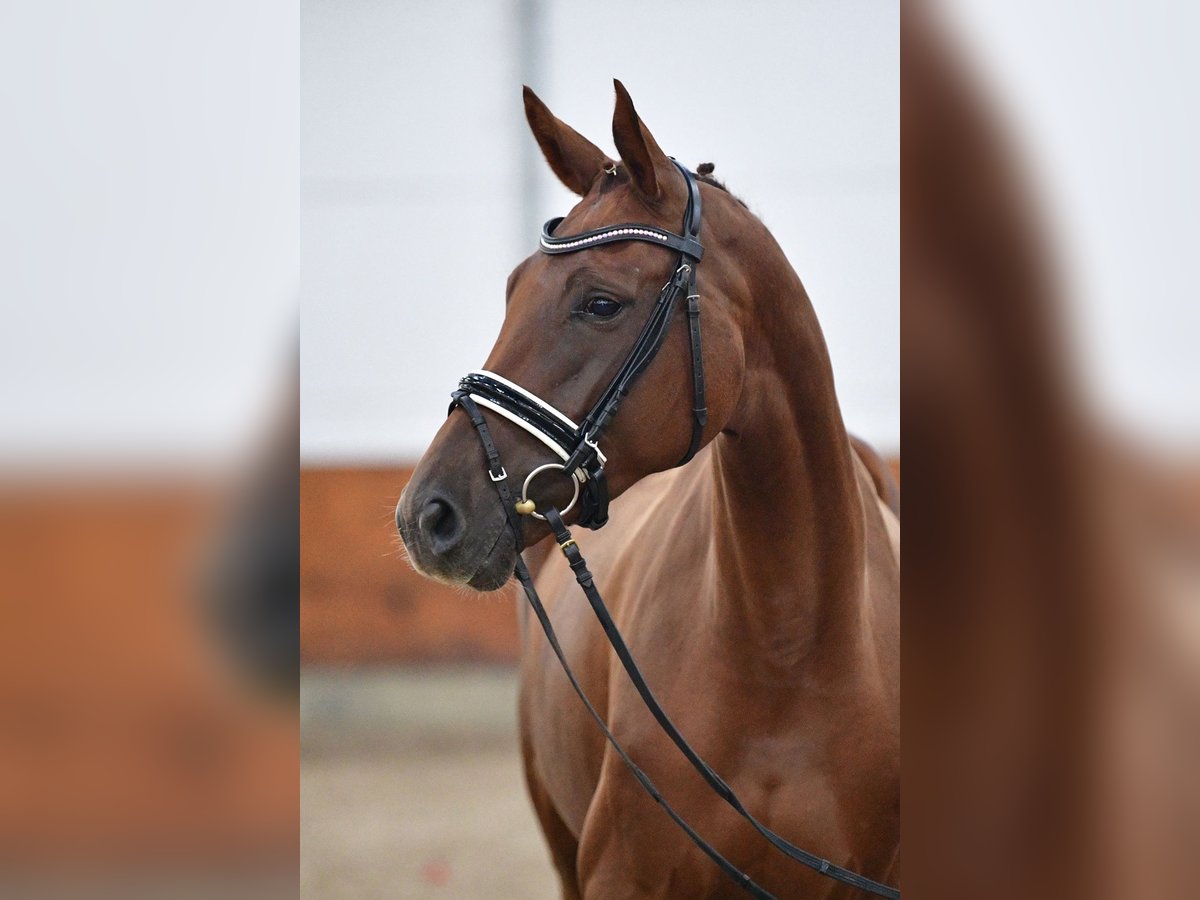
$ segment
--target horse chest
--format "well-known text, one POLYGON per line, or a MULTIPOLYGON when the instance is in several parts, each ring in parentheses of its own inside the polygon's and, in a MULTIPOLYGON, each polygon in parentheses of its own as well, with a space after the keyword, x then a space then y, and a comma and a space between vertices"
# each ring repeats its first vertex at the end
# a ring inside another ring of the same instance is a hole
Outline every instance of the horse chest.
MULTIPOLYGON (((775 688, 739 679, 737 658, 723 653, 713 625, 694 613, 672 621, 652 611, 634 615, 626 609, 620 624, 654 692, 690 742, 728 779, 741 777, 750 792, 776 793, 791 782, 823 783, 822 761, 830 756, 830 735, 820 728, 801 727, 802 720, 811 719, 806 698, 797 690, 775 688)), ((522 667, 521 724, 524 747, 534 774, 571 832, 580 835, 608 775, 635 788, 628 801, 639 810, 645 801, 637 784, 614 756, 605 766, 606 744, 538 634, 529 635, 522 667)), ((700 796, 706 791, 678 751, 660 731, 624 673, 617 669, 610 650, 585 604, 569 590, 575 585, 550 579, 549 587, 562 587, 552 614, 563 646, 585 690, 629 752, 662 788, 700 796)), ((634 600, 614 590, 614 608, 634 600)), ((653 597, 653 585, 641 587, 653 597)))
MULTIPOLYGON (((618 622, 656 695, 683 733, 766 824, 795 841, 821 847, 839 859, 865 859, 893 843, 893 825, 875 812, 890 809, 895 788, 874 756, 888 757, 888 747, 874 755, 867 732, 887 732, 886 723, 874 721, 875 700, 869 691, 849 691, 836 699, 839 715, 830 717, 830 697, 798 680, 789 686, 747 678, 743 659, 726 645, 718 620, 703 613, 726 600, 698 585, 690 594, 687 615, 663 615, 661 606, 638 606, 649 598, 659 598, 672 580, 634 582, 616 576, 623 566, 606 567, 614 587, 609 593, 618 622)), ((531 786, 571 833, 570 856, 589 861, 590 871, 609 896, 636 893, 664 872, 672 872, 672 891, 689 878, 689 896, 723 888, 720 874, 667 820, 606 745, 537 632, 529 632, 524 657, 521 724, 531 786)), ((674 805, 688 811, 689 821, 734 857, 744 854, 744 865, 761 865, 762 840, 715 798, 655 724, 613 655, 573 580, 551 572, 538 583, 555 597, 553 617, 565 650, 586 690, 620 741, 674 805)), ((776 883, 801 885, 809 896, 819 896, 830 884, 795 873, 795 865, 783 859, 776 883)), ((660 557, 657 571, 671 573, 672 567, 660 557)))

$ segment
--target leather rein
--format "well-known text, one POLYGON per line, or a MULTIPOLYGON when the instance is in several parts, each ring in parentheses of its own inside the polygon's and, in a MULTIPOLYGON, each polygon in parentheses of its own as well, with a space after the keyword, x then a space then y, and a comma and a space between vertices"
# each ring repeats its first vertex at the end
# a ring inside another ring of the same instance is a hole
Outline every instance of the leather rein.
POLYGON ((707 418, 696 269, 704 253, 700 243, 701 199, 696 176, 672 159, 687 182, 688 196, 682 236, 647 224, 614 225, 567 237, 554 236, 562 218, 551 219, 543 228, 539 247, 545 254, 558 255, 623 241, 642 241, 671 249, 679 253, 679 265, 663 289, 624 363, 579 424, 551 404, 494 372, 478 371, 465 375, 452 395, 451 411, 460 406, 475 427, 516 544, 517 556, 514 573, 572 687, 608 741, 644 789, 703 852, 746 892, 760 900, 774 900, 774 896, 717 851, 670 805, 643 770, 629 756, 587 696, 568 663, 547 612, 538 595, 523 558, 522 515, 532 515, 548 524, 609 642, 651 715, 713 791, 782 853, 828 877, 875 895, 898 900, 899 890, 839 866, 791 844, 751 815, 730 787, 687 742, 652 693, 600 595, 584 559, 562 518, 580 501, 579 525, 596 530, 608 521, 608 489, 603 469, 607 459, 598 447, 599 439, 638 376, 647 368, 662 347, 680 298, 685 299, 690 335, 694 400, 691 441, 678 466, 687 463, 697 452, 707 418), (561 460, 537 467, 526 477, 517 500, 481 409, 488 409, 519 426, 547 446, 561 460), (543 472, 560 471, 572 480, 573 498, 561 511, 549 506, 540 514, 529 496, 529 487, 543 472))

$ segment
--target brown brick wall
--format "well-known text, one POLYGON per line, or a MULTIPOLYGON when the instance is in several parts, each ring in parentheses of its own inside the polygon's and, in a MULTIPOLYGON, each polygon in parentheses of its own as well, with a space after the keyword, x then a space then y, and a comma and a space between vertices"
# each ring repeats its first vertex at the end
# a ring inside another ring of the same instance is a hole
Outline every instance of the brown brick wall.
MULTIPOLYGON (((517 634, 513 595, 509 592, 484 596, 457 592, 417 575, 404 560, 393 520, 395 504, 412 471, 407 468, 309 468, 301 472, 301 659, 304 664, 342 664, 400 662, 511 662, 517 655, 517 634)), ((899 475, 899 462, 894 461, 892 470, 899 475)))
POLYGON ((509 594, 483 596, 459 593, 416 574, 403 557, 394 522, 394 506, 412 470, 392 467, 387 469, 304 469, 301 474, 301 663, 337 664, 397 662, 505 662, 515 659, 517 640, 514 600, 509 594))

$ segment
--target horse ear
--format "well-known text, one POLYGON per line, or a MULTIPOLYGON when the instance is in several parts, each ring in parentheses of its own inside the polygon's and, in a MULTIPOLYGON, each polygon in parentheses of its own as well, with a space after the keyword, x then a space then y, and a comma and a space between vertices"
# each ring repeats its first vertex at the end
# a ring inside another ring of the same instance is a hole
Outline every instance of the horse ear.
POLYGON ((671 171, 672 164, 638 116, 629 93, 619 80, 615 79, 616 101, 613 119, 613 135, 615 144, 629 174, 633 186, 646 200, 655 201, 660 198, 663 184, 671 171))
POLYGON ((607 156, 597 147, 573 129, 554 116, 546 106, 528 86, 524 86, 523 93, 526 116, 533 135, 550 167, 565 186, 580 196, 586 195, 594 181, 608 161, 607 156))

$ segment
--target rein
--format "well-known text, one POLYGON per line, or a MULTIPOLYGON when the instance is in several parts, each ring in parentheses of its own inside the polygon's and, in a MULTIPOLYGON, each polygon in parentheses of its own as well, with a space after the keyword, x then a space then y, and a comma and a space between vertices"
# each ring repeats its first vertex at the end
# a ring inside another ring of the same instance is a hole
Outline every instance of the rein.
POLYGON ((707 421, 696 270, 704 251, 699 241, 701 202, 696 176, 676 162, 688 185, 683 236, 644 224, 624 224, 597 229, 569 237, 553 236, 562 218, 552 219, 542 228, 541 250, 549 255, 563 254, 621 241, 643 241, 678 251, 680 264, 664 288, 624 363, 579 425, 544 400, 497 374, 479 370, 465 376, 452 396, 451 411, 460 406, 474 425, 485 452, 489 476, 497 489, 518 552, 514 573, 570 684, 610 744, 646 792, 711 860, 742 889, 760 900, 774 900, 774 896, 717 851, 685 821, 626 752, 586 694, 567 661, 549 617, 521 555, 524 546, 521 516, 531 515, 547 523, 613 649, 645 705, 665 733, 715 793, 784 855, 830 878, 878 896, 898 900, 899 890, 834 864, 788 842, 753 816, 723 779, 691 747, 655 698, 610 614, 581 553, 562 519, 582 496, 579 525, 596 530, 607 522, 609 494, 603 468, 607 460, 597 445, 601 435, 639 375, 649 366, 663 344, 679 297, 686 298, 691 347, 694 398, 692 435, 687 451, 677 465, 683 465, 696 454, 707 421), (480 407, 501 415, 542 441, 561 461, 536 467, 524 480, 519 501, 508 485, 508 475, 480 407), (538 514, 528 487, 543 471, 561 471, 573 481, 574 497, 561 511, 551 507, 538 514))

